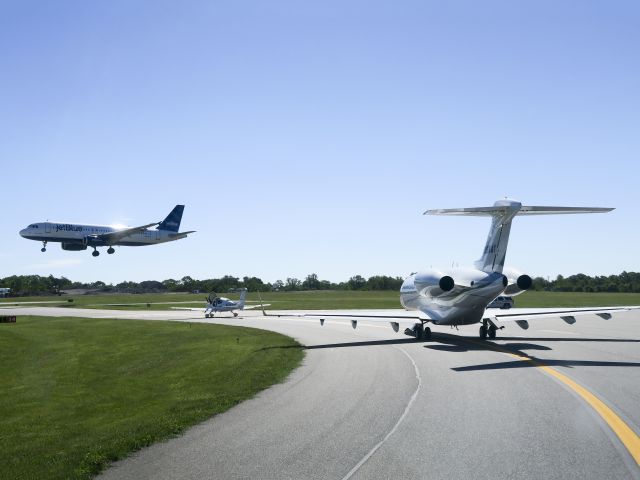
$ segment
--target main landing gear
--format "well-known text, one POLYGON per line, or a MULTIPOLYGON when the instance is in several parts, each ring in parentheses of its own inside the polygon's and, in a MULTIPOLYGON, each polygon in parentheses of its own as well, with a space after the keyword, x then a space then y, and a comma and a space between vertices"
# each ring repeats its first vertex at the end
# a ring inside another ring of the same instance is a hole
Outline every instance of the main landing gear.
MULTIPOLYGON (((488 337, 490 339, 495 339, 498 328, 495 324, 488 319, 482 319, 482 325, 479 330, 479 337, 484 340, 488 337)), ((502 325, 500 329, 504 328, 502 325)))
POLYGON ((43 247, 41 248, 41 252, 46 252, 46 247, 47 241, 43 241, 43 247))
POLYGON ((110 246, 107 251, 108 254, 112 254, 115 253, 115 249, 114 248, 110 246))
POLYGON ((407 328, 404 333, 410 336, 414 336, 418 340, 427 340, 427 341, 431 339, 431 329, 427 326, 426 328, 422 322, 421 324, 417 324, 411 329, 407 328))
POLYGON ((96 257, 100 255, 100 253, 95 246, 94 248, 93 246, 94 250, 92 253, 92 256, 96 257))

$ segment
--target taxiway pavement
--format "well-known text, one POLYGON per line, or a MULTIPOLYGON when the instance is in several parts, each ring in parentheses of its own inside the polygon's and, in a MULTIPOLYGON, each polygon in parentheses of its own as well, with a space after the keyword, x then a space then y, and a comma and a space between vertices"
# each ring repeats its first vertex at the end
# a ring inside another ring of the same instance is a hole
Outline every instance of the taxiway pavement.
POLYGON ((610 321, 583 315, 572 327, 557 319, 532 320, 528 331, 509 323, 495 341, 479 341, 477 325, 455 329, 434 326, 432 341, 416 341, 392 330, 389 325, 362 321, 354 331, 348 319, 327 319, 322 328, 316 318, 262 317, 259 312, 242 312, 240 317, 201 318, 194 312, 135 312, 27 307, 13 310, 2 309, 2 315, 74 315, 86 317, 197 321, 265 328, 292 336, 307 347, 305 362, 285 383, 275 386, 223 414, 190 429, 180 437, 147 448, 112 466, 99 479, 350 479, 483 478, 607 479, 640 478, 640 469, 627 444, 623 443, 601 416, 574 389, 542 367, 548 367, 584 387, 611 408, 637 437, 640 433, 640 312, 617 313, 610 321))

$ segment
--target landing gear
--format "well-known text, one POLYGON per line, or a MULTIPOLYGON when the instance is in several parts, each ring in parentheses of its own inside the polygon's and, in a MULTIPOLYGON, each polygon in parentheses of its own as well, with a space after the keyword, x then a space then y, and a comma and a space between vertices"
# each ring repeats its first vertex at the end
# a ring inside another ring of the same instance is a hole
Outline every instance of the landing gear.
POLYGON ((100 253, 95 246, 94 248, 93 246, 94 250, 92 253, 92 256, 96 257, 100 255, 100 253))
POLYGON ((234 317, 237 317, 238 315, 238 313, 236 312, 232 312, 234 317))
MULTIPOLYGON (((416 339, 417 340, 430 340, 431 338, 431 330, 429 327, 425 327, 424 324, 416 324, 412 330, 413 335, 416 339)), ((405 333, 407 333, 406 330, 405 333)))
POLYGON ((109 247, 107 251, 108 254, 112 254, 115 253, 115 249, 113 247, 109 247))
POLYGON ((431 331, 430 327, 425 327, 424 329, 423 336, 423 340, 431 340, 431 331))
POLYGON ((41 248, 41 252, 46 252, 46 247, 47 241, 43 241, 43 247, 41 248))
POLYGON ((487 328, 485 325, 481 325, 479 329, 479 335, 480 339, 484 339, 483 340, 487 338, 487 328))
POLYGON ((489 339, 494 339, 496 338, 496 334, 497 328, 494 326, 496 325, 490 325, 488 329, 488 335, 489 339))
MULTIPOLYGON (((496 338, 496 335, 498 328, 494 323, 489 321, 489 319, 482 319, 482 325, 479 330, 479 335, 480 339, 486 339, 487 337, 492 340, 496 338)), ((503 326, 499 328, 504 328, 503 326)))

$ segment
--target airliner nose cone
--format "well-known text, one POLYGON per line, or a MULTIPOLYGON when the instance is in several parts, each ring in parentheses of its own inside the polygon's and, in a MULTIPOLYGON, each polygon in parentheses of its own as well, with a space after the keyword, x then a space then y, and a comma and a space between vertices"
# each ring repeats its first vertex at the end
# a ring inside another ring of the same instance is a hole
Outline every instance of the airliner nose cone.
POLYGON ((19 233, 23 238, 26 235, 27 231, 27 229, 22 229, 19 233))

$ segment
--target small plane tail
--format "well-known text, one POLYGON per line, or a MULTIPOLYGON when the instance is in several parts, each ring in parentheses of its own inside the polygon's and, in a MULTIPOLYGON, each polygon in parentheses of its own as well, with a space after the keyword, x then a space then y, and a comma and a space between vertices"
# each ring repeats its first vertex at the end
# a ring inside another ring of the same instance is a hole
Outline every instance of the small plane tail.
POLYGON ((184 205, 176 205, 166 218, 158 225, 157 230, 163 230, 173 232, 178 232, 180 225, 184 209, 184 205))
POLYGON ((474 263, 479 270, 489 273, 495 272, 502 273, 505 261, 512 220, 517 215, 538 215, 561 214, 594 213, 604 213, 613 210, 613 208, 579 207, 535 206, 524 206, 519 202, 508 199, 496 201, 493 206, 487 207, 458 208, 450 209, 427 210, 423 214, 436 215, 481 216, 492 216, 492 222, 481 258, 474 263))
POLYGON ((239 300, 238 305, 240 309, 244 309, 245 303, 245 299, 248 291, 247 288, 242 288, 244 289, 241 289, 240 299, 239 300))

